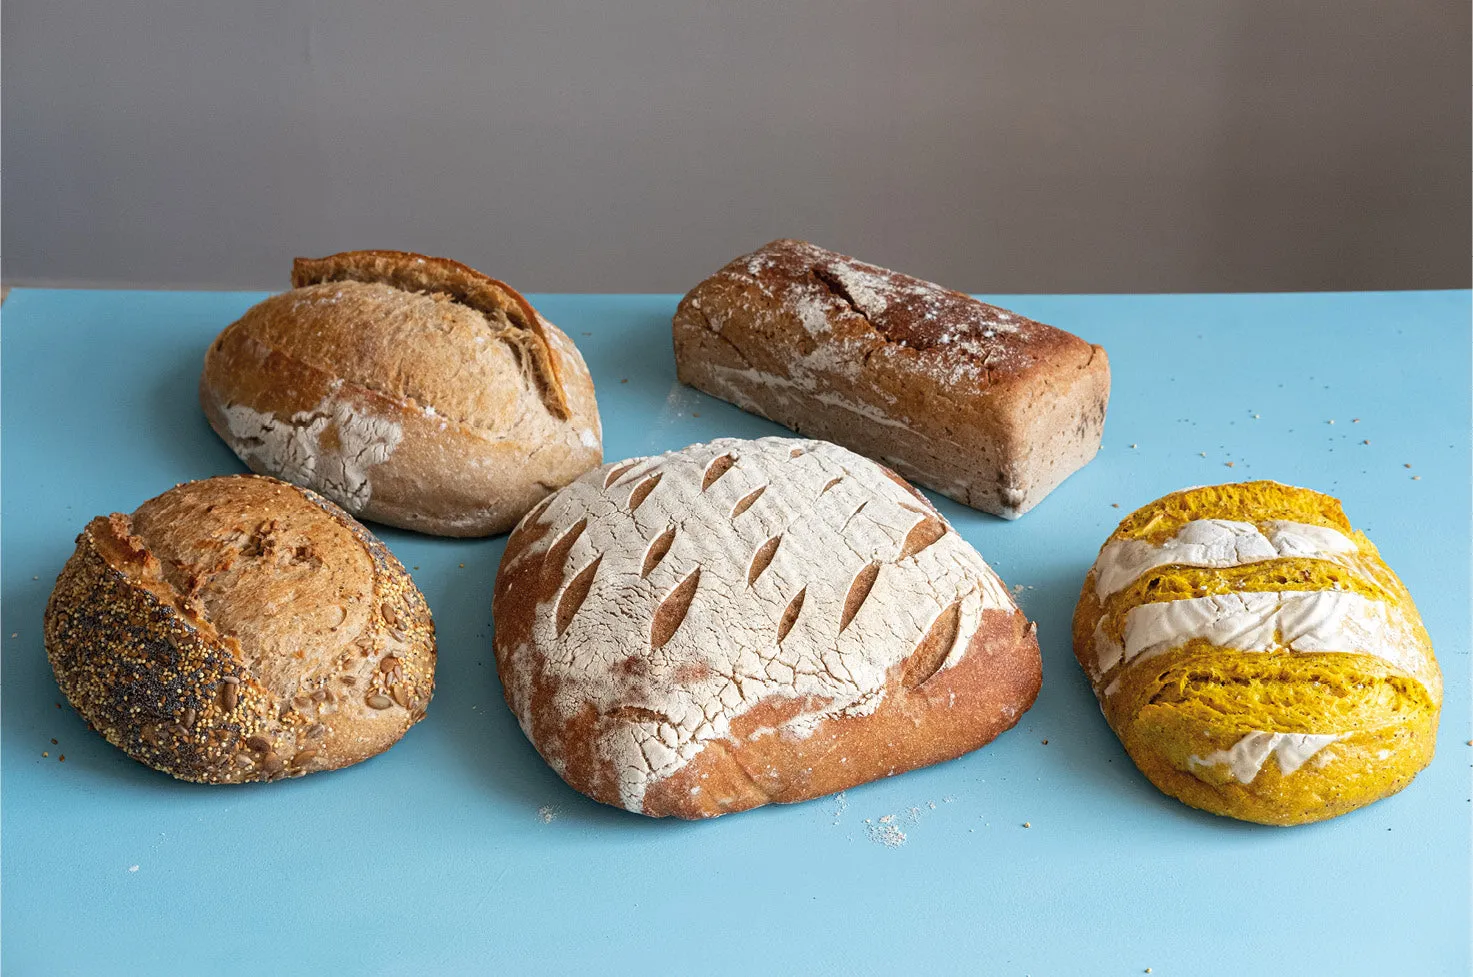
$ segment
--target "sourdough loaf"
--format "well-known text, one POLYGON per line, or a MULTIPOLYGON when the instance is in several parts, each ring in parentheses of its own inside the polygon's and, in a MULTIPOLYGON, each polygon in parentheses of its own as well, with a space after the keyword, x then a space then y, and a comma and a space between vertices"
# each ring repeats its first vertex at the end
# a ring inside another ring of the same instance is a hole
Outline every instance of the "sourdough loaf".
POLYGON ((835 444, 768 437, 752 441, 728 439, 604 467, 580 477, 528 514, 509 539, 494 589, 495 647, 505 698, 530 740, 567 783, 597 800, 651 816, 709 817, 775 802, 797 802, 950 758, 981 746, 1015 723, 1037 695, 1041 671, 1035 632, 991 569, 918 492, 887 470, 835 444))
POLYGON ((291 290, 263 301, 222 332, 207 355, 199 389, 202 406, 211 426, 253 470, 313 488, 356 515, 408 529, 451 536, 486 535, 504 531, 546 494, 601 461, 601 431, 591 378, 575 345, 512 288, 453 261, 392 251, 360 251, 295 262, 291 290))
POLYGON ((1074 619, 1074 646, 1108 721, 1141 771, 1164 792, 1210 812, 1270 824, 1296 824, 1333 817, 1400 790, 1432 757, 1442 693, 1441 674, 1411 596, 1368 539, 1349 525, 1337 499, 1265 480, 1184 490, 1155 501, 1127 517, 1106 542, 1086 579, 1074 619))
POLYGON ((840 443, 879 461, 920 484, 980 510, 1010 519, 1024 513, 1095 454, 1100 442, 1109 390, 1109 365, 1104 351, 1070 334, 930 283, 873 266, 801 241, 778 240, 727 265, 683 297, 672 322, 679 380, 800 432, 840 443))
POLYGON ((83 718, 110 742, 141 762, 181 779, 212 783, 270 780, 347 766, 386 750, 424 715, 434 688, 435 632, 426 603, 398 561, 378 540, 337 506, 312 492, 269 478, 242 474, 183 484, 141 505, 134 513, 94 518, 83 530, 48 602, 44 625, 47 652, 61 690, 83 718))

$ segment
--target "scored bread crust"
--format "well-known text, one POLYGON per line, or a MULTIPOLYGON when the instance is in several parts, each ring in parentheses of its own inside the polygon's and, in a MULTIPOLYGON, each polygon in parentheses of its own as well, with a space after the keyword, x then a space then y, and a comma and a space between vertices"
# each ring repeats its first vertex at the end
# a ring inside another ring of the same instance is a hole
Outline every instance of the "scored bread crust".
POLYGON ((241 474, 185 483, 141 505, 133 514, 96 517, 84 528, 48 602, 44 623, 46 650, 61 690, 87 723, 134 759, 184 780, 217 784, 270 780, 343 767, 385 751, 424 715, 434 689, 435 637, 428 606, 402 566, 381 542, 333 503, 307 490, 267 477, 241 474))
POLYGON ((729 263, 682 298, 672 325, 679 380, 807 435, 835 441, 885 464, 914 481, 972 507, 1007 518, 1019 517, 1098 451, 1109 392, 1109 366, 1104 350, 1071 334, 927 282, 795 240, 778 240, 729 263))
POLYGON ((319 259, 296 258, 293 265, 292 284, 294 289, 322 283, 344 281, 388 284, 402 291, 447 295, 459 303, 493 317, 505 316, 524 332, 514 340, 529 360, 550 414, 565 420, 572 414, 563 386, 559 362, 552 354, 550 324, 546 323, 525 298, 510 286, 453 260, 387 250, 367 250, 341 253, 319 259))
POLYGON ((885 468, 825 441, 768 438, 754 441, 725 439, 646 459, 634 459, 591 471, 530 512, 509 538, 494 590, 495 647, 505 698, 533 745, 570 785, 597 800, 652 816, 709 817, 775 802, 796 802, 962 755, 1014 725, 1036 696, 1042 676, 1035 627, 1018 611, 1001 581, 918 492, 885 468))
POLYGON ((1212 813, 1273 825, 1301 824, 1333 817, 1397 792, 1432 759, 1442 692, 1441 673, 1411 596, 1371 542, 1349 524, 1337 499, 1312 491, 1265 480, 1195 488, 1170 494, 1128 515, 1103 546, 1085 581, 1073 623, 1073 647, 1109 723, 1138 767, 1163 792, 1212 813))
POLYGON ((288 479, 320 492, 358 516, 409 529, 455 537, 502 533, 545 495, 601 461, 601 428, 592 381, 575 344, 508 286, 453 261, 398 252, 366 251, 296 261, 292 290, 259 303, 221 333, 207 354, 200 382, 200 401, 211 426, 254 471, 288 479))

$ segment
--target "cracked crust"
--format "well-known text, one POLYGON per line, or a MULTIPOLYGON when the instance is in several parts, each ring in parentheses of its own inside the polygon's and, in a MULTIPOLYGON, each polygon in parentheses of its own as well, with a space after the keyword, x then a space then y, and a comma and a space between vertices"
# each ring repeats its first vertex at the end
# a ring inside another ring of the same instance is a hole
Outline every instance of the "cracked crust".
POLYGON ((378 250, 296 261, 292 290, 265 300, 221 333, 207 354, 200 384, 200 401, 211 426, 251 468, 319 491, 356 515, 405 528, 444 535, 477 536, 503 532, 542 497, 601 461, 601 429, 591 378, 574 344, 512 289, 453 261, 378 250))
POLYGON ((86 722, 134 759, 181 779, 211 784, 271 780, 346 766, 384 751, 425 714, 434 687, 435 639, 429 609, 402 566, 376 538, 334 504, 306 490, 270 478, 242 475, 185 483, 143 504, 131 515, 98 516, 86 526, 49 599, 44 621, 45 645, 60 688, 86 722))
POLYGON ((653 816, 710 817, 773 802, 801 801, 963 754, 1015 724, 1037 695, 1041 671, 1035 633, 994 573, 914 488, 893 473, 834 444, 768 437, 757 441, 723 440, 591 471, 530 512, 509 538, 494 592, 495 648, 505 697, 532 743, 569 784, 599 801, 653 816))
POLYGON ((733 261, 688 293, 678 307, 672 326, 679 380, 800 432, 844 444, 957 501, 1006 518, 1020 516, 1097 453, 1109 391, 1109 369, 1104 350, 1063 331, 986 304, 959 293, 798 241, 778 240, 733 261))

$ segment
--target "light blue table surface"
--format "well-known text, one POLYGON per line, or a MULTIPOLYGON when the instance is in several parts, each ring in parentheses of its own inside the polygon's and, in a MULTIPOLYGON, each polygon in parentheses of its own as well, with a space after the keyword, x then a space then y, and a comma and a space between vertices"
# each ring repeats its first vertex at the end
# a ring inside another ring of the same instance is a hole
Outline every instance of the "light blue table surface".
MULTIPOLYGON (((1470 296, 1465 292, 1300 295, 997 297, 993 300, 1106 346, 1115 385, 1101 454, 1019 522, 1004 522, 938 498, 941 509, 1000 573, 1038 624, 1046 674, 1041 698, 1016 729, 966 758, 798 806, 772 807, 698 824, 651 820, 594 804, 567 788, 533 752, 502 702, 490 647, 490 590, 505 538, 454 542, 380 529, 427 596, 440 632, 438 690, 427 719, 385 755, 347 770, 268 785, 209 787, 177 782, 133 762, 87 729, 59 695, 42 650, 41 610, 77 533, 91 515, 128 510, 179 481, 244 469, 208 428, 196 404, 196 380, 207 343, 261 295, 16 290, 3 305, 3 863, 3 969, 6 976, 87 974, 816 974, 1181 975, 1468 975, 1470 968, 1469 538, 1470 296), (1084 574, 1105 536, 1130 509, 1185 485, 1264 477, 1333 492, 1414 593, 1440 656, 1447 687, 1437 759, 1402 794, 1330 822, 1287 830, 1202 815, 1156 792, 1133 767, 1104 722, 1069 649, 1069 619, 1084 574), (905 843, 885 845, 874 829, 889 815, 905 843)), ((668 331, 674 296, 542 296, 532 300, 582 346, 597 385, 608 459, 649 454, 722 435, 760 436, 778 427, 675 384, 668 331)))

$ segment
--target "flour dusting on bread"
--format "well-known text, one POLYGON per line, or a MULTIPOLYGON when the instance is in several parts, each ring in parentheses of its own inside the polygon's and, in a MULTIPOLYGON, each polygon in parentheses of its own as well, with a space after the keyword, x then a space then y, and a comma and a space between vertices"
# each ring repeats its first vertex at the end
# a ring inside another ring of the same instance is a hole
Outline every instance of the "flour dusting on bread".
MULTIPOLYGON (((523 562, 545 582, 528 641, 505 650, 501 669, 510 702, 530 737, 535 733, 530 711, 539 681, 557 689, 543 705, 567 724, 585 712, 624 717, 618 732, 598 742, 599 760, 618 772, 619 803, 641 811, 648 788, 674 775, 711 743, 736 736, 805 738, 829 719, 870 715, 883 704, 898 667, 917 685, 961 662, 988 613, 1017 611, 1006 589, 980 556, 913 490, 872 462, 827 442, 768 438, 755 441, 727 439, 593 471, 563 489, 521 523, 508 546, 516 565, 523 562), (775 720, 746 730, 740 718, 776 702, 775 720), (518 536, 537 533, 537 542, 520 551, 518 536)), ((567 773, 556 750, 543 749, 551 764, 567 773)))
POLYGON ((885 269, 801 241, 779 240, 729 263, 686 294, 671 323, 679 380, 805 434, 831 440, 874 458, 894 458, 897 471, 966 504, 1008 518, 1019 516, 1094 455, 1100 442, 1109 385, 1108 362, 1102 350, 1070 334, 932 283, 885 269))
POLYGON ((402 425, 390 419, 363 412, 330 396, 311 410, 294 413, 287 422, 239 403, 223 408, 232 448, 245 460, 288 481, 310 488, 352 511, 362 511, 372 499, 371 468, 388 461, 402 438, 402 425))

